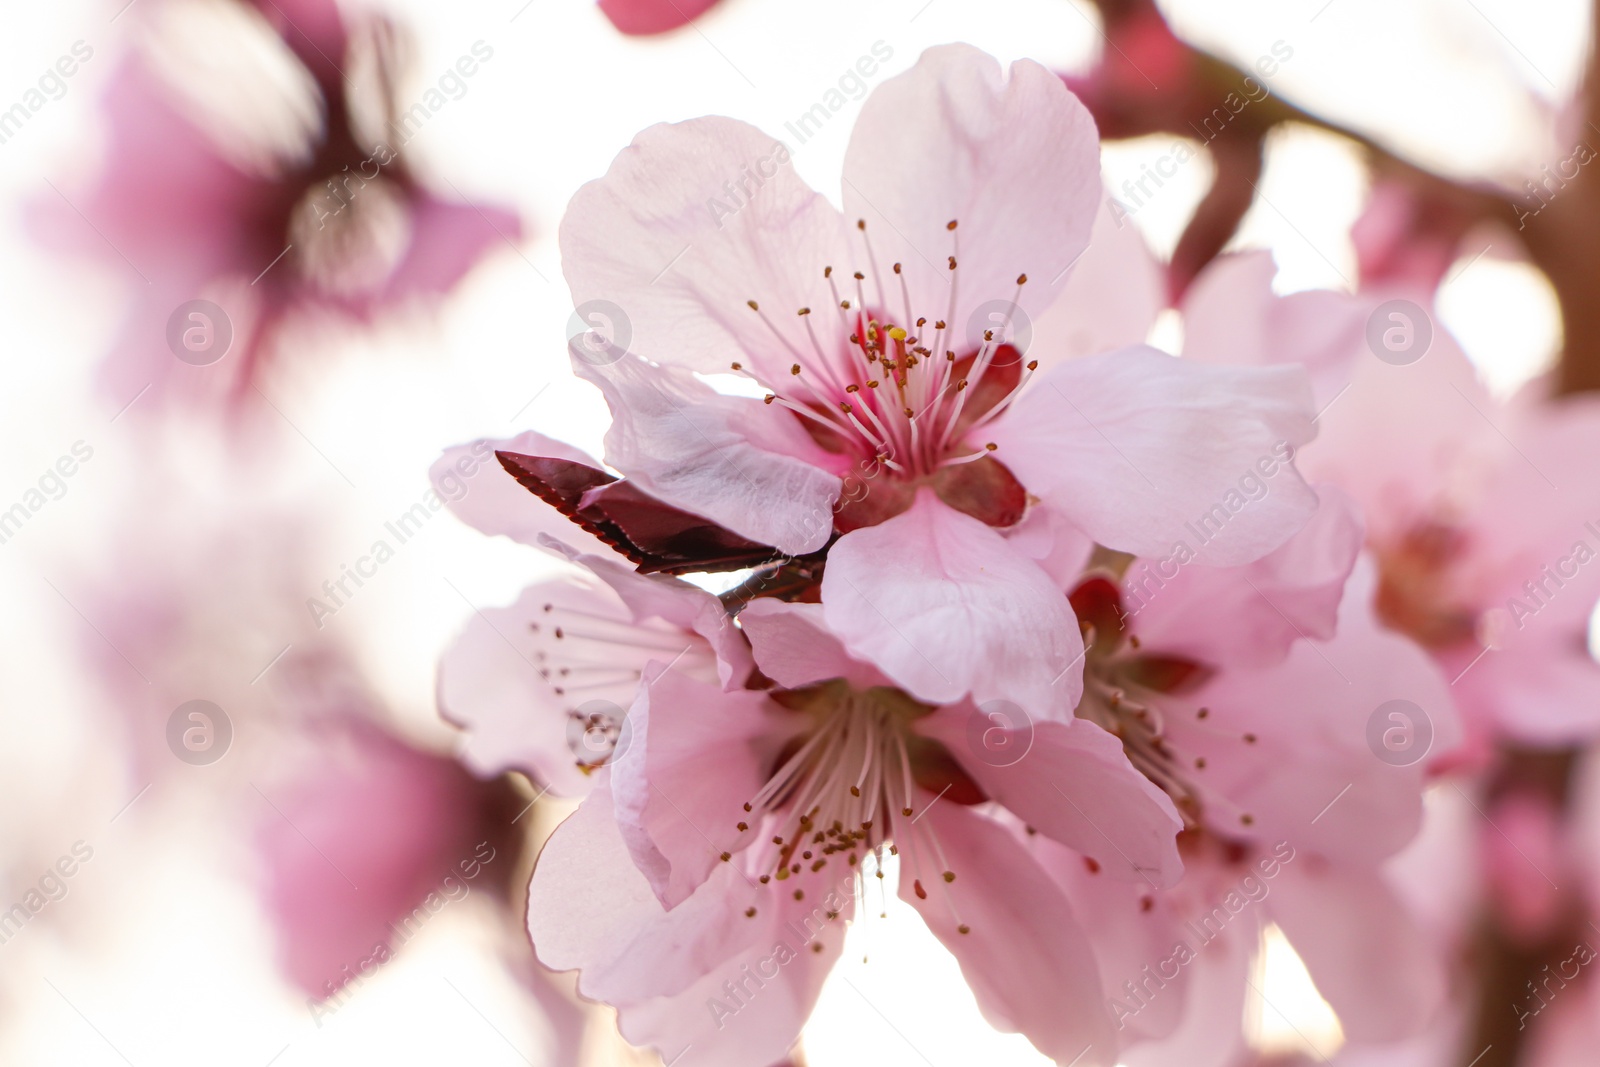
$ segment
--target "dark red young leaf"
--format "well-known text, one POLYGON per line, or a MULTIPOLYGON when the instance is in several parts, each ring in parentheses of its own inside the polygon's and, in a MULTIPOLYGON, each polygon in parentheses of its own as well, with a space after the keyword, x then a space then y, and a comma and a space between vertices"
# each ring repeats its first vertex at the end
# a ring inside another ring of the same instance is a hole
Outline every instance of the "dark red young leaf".
POLYGON ((737 586, 718 595, 727 612, 735 615, 757 597, 770 597, 784 601, 812 603, 820 603, 820 583, 825 563, 819 559, 810 559, 803 561, 793 561, 758 570, 737 586))
POLYGON ((777 549, 741 537, 700 516, 670 506, 603 471, 568 460, 497 451, 499 462, 520 484, 588 532, 626 556, 644 573, 717 572, 757 566, 785 559, 777 549))

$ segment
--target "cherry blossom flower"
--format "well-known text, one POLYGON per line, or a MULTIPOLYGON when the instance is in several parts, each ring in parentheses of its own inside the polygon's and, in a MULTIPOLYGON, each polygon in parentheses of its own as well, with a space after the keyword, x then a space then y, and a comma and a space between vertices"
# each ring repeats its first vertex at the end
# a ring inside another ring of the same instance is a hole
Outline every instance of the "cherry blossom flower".
POLYGON ((581 554, 547 536, 545 546, 583 564, 589 573, 544 581, 528 588, 513 605, 477 612, 440 662, 438 702, 445 717, 468 730, 461 758, 480 774, 494 774, 508 768, 521 769, 558 796, 581 797, 593 786, 592 773, 607 762, 622 736, 623 719, 650 662, 672 663, 678 671, 720 686, 742 687, 750 670, 749 650, 714 595, 669 576, 642 576, 614 558, 581 554))
POLYGON ((1240 1021, 1262 929, 1275 922, 1299 952, 1352 1042, 1387 1042, 1425 1027, 1444 992, 1439 960, 1379 868, 1413 838, 1421 825, 1426 746, 1447 750, 1458 738, 1447 682, 1420 648, 1379 626, 1370 606, 1376 573, 1370 559, 1358 561, 1362 530, 1352 502, 1326 486, 1319 515, 1299 535, 1265 558, 1243 568, 1177 568, 1136 559, 1120 581, 1091 571, 1073 592, 1074 604, 1092 629, 1080 715, 1118 735, 1135 766, 1168 792, 1186 821, 1180 840, 1187 876, 1175 889, 1107 880, 1101 868, 1042 839, 1029 841, 1083 914, 1096 916, 1090 932, 1128 1064, 1233 1064, 1244 1051, 1240 1021), (1401 759, 1382 759, 1372 747, 1371 719, 1401 700, 1429 739, 1401 759))
POLYGON ((1353 297, 1330 293, 1271 294, 1271 257, 1254 254, 1217 261, 1198 281, 1185 302, 1185 357, 1211 363, 1262 364, 1304 359, 1316 384, 1320 437, 1299 456, 1307 476, 1334 482, 1360 502, 1379 575, 1374 604, 1380 620, 1426 647, 1446 671, 1476 737, 1501 734, 1539 745, 1594 737, 1600 670, 1586 644, 1590 615, 1600 594, 1600 498, 1584 464, 1600 439, 1600 409, 1591 397, 1544 399, 1538 382, 1510 403, 1495 401, 1447 331, 1427 314, 1425 294, 1392 290, 1353 297), (1382 330, 1393 330, 1400 352, 1383 351, 1382 330), (1299 340, 1319 336, 1325 343, 1308 349, 1299 340), (1373 320, 1380 332, 1377 349, 1369 337, 1373 320))
MULTIPOLYGON (((648 666, 627 719, 627 739, 590 777, 591 791, 542 852, 530 891, 529 920, 536 950, 547 967, 580 970, 580 993, 619 1006, 623 1035, 695 1064, 765 1064, 781 1058, 794 1040, 841 945, 842 929, 890 861, 899 863, 899 892, 956 955, 992 1023, 1025 1034, 1052 1057, 1110 1064, 1113 1051, 1086 942, 1067 902, 998 818, 1004 810, 1093 859, 1113 877, 1172 884, 1180 872, 1172 837, 1180 822, 1168 798, 1131 767, 1115 739, 1088 721, 1041 723, 1009 739, 1027 758, 1001 767, 983 757, 968 741, 972 724, 997 729, 970 701, 937 707, 915 700, 829 635, 820 606, 758 598, 739 617, 759 671, 749 682, 766 688, 727 688, 704 671, 670 666, 666 649, 648 666)), ((662 632, 653 626, 629 633, 613 627, 618 658, 662 632)), ((531 702, 502 701, 494 714, 526 725, 531 702)), ((545 699, 539 711, 559 724, 563 715, 545 699)))
POLYGON ((105 103, 108 139, 99 182, 66 205, 52 203, 45 240, 129 263, 142 279, 103 373, 103 385, 117 403, 125 403, 154 382, 178 399, 243 402, 278 351, 285 328, 330 315, 362 321, 449 292, 494 244, 519 237, 521 223, 507 210, 440 198, 415 175, 403 150, 417 123, 397 94, 399 45, 396 27, 376 15, 347 25, 332 0, 248 4, 231 0, 200 21, 193 12, 155 8, 146 49, 135 52, 115 75, 105 103), (193 336, 200 347, 180 362, 171 346, 171 317, 197 298, 222 309, 180 321, 178 337, 193 336), (211 77, 195 85, 176 73, 208 65, 211 77), (179 62, 163 51, 188 47, 204 59, 179 62))
MULTIPOLYGON (((1172 839, 1181 822, 1167 796, 1131 766, 1115 738, 1087 720, 1028 724, 1018 708, 996 720, 966 699, 938 707, 913 698, 829 634, 821 605, 756 596, 745 605, 736 627, 712 594, 670 576, 637 574, 613 553, 587 554, 564 546, 535 516, 508 527, 506 501, 467 493, 457 511, 567 557, 588 572, 535 584, 510 607, 477 613, 440 663, 441 710, 468 731, 462 755, 479 774, 519 768, 555 794, 585 798, 540 856, 530 893, 529 926, 542 963, 555 969, 579 969, 582 994, 618 1006, 623 1036, 691 1064, 768 1064, 783 1057, 810 1011, 860 899, 897 862, 901 894, 958 956, 990 1020, 1065 1060, 1097 1047, 1082 1063, 1111 1063, 1112 1045, 1088 946, 1063 896, 1014 838, 1006 820, 1020 818, 1104 867, 1109 876, 1171 885, 1181 873, 1172 839), (988 759, 988 744, 973 745, 973 729, 1003 751, 1028 750, 1022 761, 988 759)), ((560 444, 524 435, 516 446, 586 458, 560 444)), ((465 445, 436 464, 435 481, 474 452, 465 445)), ((522 516, 543 507, 523 497, 522 516)))
MULTIPOLYGON (((930 49, 912 70, 880 85, 863 105, 845 162, 842 212, 798 180, 780 143, 733 119, 709 118, 647 130, 571 202, 560 232, 565 273, 579 308, 608 305, 623 314, 607 345, 573 344, 574 369, 602 389, 613 413, 605 460, 645 493, 794 557, 830 546, 821 597, 830 631, 919 700, 1010 699, 1038 714, 1067 718, 1078 697, 1078 629, 1046 572, 1002 535, 1034 509, 1114 550, 1165 553, 1185 524, 1206 513, 1261 456, 1305 443, 1313 432, 1303 381, 1283 368, 1210 369, 1141 347, 1070 361, 1041 342, 1022 352, 1016 324, 1050 306, 1088 241, 1101 197, 1093 122, 1060 80, 1034 63, 1017 62, 1005 76, 993 60, 964 45, 930 49), (763 400, 717 392, 695 373, 739 374, 767 392, 763 400)), ((1257 558, 1286 540, 1314 509, 1315 497, 1290 468, 1276 493, 1219 531, 1206 562, 1222 566, 1257 558)))

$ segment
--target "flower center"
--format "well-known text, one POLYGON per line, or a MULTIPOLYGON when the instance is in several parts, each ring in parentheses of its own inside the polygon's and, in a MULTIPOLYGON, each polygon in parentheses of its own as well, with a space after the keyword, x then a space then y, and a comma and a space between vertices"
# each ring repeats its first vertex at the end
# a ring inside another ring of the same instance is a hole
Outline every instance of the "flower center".
POLYGON ((294 263, 300 275, 323 292, 340 297, 356 297, 377 290, 398 266, 413 236, 406 191, 396 183, 380 176, 362 184, 358 195, 346 185, 348 200, 340 199, 321 187, 311 187, 296 206, 288 225, 289 245, 298 250, 294 263))
MULTIPOLYGON (((926 898, 921 860, 941 884, 955 881, 930 825, 920 822, 914 792, 921 787, 946 801, 971 804, 985 798, 941 744, 913 733, 910 724, 934 710, 896 689, 881 686, 859 691, 840 679, 807 688, 773 692, 770 697, 781 706, 811 719, 811 725, 780 751, 767 782, 744 807, 734 851, 745 850, 762 886, 775 882, 791 883, 796 901, 820 881, 826 889, 839 876, 822 873, 833 863, 853 882, 871 873, 881 880, 885 852, 896 857, 907 846, 906 864, 916 895, 926 898)), ((731 862, 733 851, 724 851, 721 859, 731 862)))
MULTIPOLYGON (((915 309, 900 262, 892 265, 893 288, 879 272, 863 219, 858 224, 872 272, 853 272, 854 298, 841 295, 839 280, 831 266, 823 270, 835 307, 835 323, 805 307, 797 309, 810 343, 808 353, 792 342, 754 299, 747 302, 793 359, 787 375, 759 374, 740 361, 731 366, 769 390, 765 400, 794 413, 823 447, 911 482, 927 478, 945 469, 982 460, 997 447, 992 442, 970 445, 980 429, 1004 412, 1038 362, 1023 364, 1020 352, 1007 342, 1026 275, 1020 275, 1006 311, 978 338, 958 337, 955 320, 959 275, 957 254, 948 256, 950 294, 946 308, 915 309), (865 283, 870 279, 876 288, 876 305, 867 303, 865 283), (902 307, 891 311, 894 286, 898 288, 902 307)), ((958 223, 947 226, 954 238, 958 223)))
POLYGON ((1084 662, 1084 693, 1075 714, 1096 724, 1118 737, 1131 764, 1170 796, 1189 830, 1198 827, 1202 808, 1199 790, 1189 777, 1190 769, 1204 770, 1205 762, 1202 756, 1186 762, 1168 737, 1166 720, 1158 703, 1160 692, 1148 686, 1136 638, 1130 636, 1131 655, 1091 650, 1084 662))
MULTIPOLYGON (((1131 764, 1170 796, 1189 830, 1200 829, 1204 795, 1217 804, 1227 803, 1213 791, 1203 790, 1198 781, 1209 760, 1201 751, 1192 751, 1175 741, 1161 703, 1179 703, 1180 696, 1200 688, 1215 673, 1211 667, 1189 658, 1147 650, 1127 626, 1119 587, 1107 577, 1096 575, 1082 580, 1069 598, 1085 632, 1084 693, 1075 715, 1095 723, 1118 738, 1131 764)), ((1259 739, 1253 732, 1230 736, 1215 726, 1210 707, 1194 709, 1195 729, 1187 732, 1190 744, 1215 749, 1212 743, 1256 745, 1259 739)), ((1240 810, 1237 820, 1246 828, 1255 822, 1252 814, 1240 810)))
POLYGON ((1454 565, 1460 560, 1466 544, 1462 530, 1448 523, 1430 520, 1417 523, 1393 544, 1376 548, 1380 574, 1374 607, 1380 619, 1388 626, 1410 636, 1427 648, 1442 648, 1470 641, 1476 635, 1479 612, 1454 602, 1451 589, 1454 565))
MULTIPOLYGON (((717 679, 716 656, 704 639, 657 620, 634 622, 620 605, 608 612, 552 600, 542 604, 538 619, 527 624, 527 637, 520 642, 531 646, 526 654, 520 646, 513 649, 532 665, 549 690, 549 699, 563 707, 567 716, 566 739, 578 769, 587 774, 611 761, 626 741, 626 713, 647 663, 672 661, 673 669, 710 682, 717 679)), ((593 595, 584 595, 584 604, 594 605, 593 595)))

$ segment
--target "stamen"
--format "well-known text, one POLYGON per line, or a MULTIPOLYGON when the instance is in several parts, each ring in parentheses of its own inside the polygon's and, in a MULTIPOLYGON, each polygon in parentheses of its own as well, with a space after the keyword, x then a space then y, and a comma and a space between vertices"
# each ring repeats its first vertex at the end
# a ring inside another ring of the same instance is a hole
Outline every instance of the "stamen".
POLYGON ((801 358, 801 354, 795 347, 760 308, 757 301, 752 299, 747 301, 748 306, 758 314, 771 333, 779 340, 795 359, 801 358))
POLYGON ((875 284, 878 290, 878 307, 885 307, 885 295, 881 279, 882 273, 877 263, 874 250, 867 234, 867 225, 865 219, 858 219, 857 226, 867 251, 868 261, 871 267, 875 284))
POLYGON ((989 442, 981 450, 964 456, 946 459, 940 464, 941 468, 953 467, 977 461, 987 457, 989 452, 996 450, 997 446, 994 442, 989 442))
POLYGON ((636 627, 633 634, 621 636, 574 630, 558 626, 554 635, 560 640, 568 637, 594 641, 601 644, 620 645, 676 653, 682 651, 682 646, 663 635, 666 639, 661 642, 655 642, 644 639, 636 627))
POLYGON ((842 300, 832 275, 832 266, 827 266, 824 271, 824 276, 828 283, 832 297, 832 302, 844 330, 848 331, 850 326, 848 316, 844 313, 850 306, 849 301, 842 300))
POLYGON ((902 269, 902 264, 897 262, 893 266, 893 272, 898 277, 905 309, 905 321, 910 322, 914 320, 907 282, 902 269))
POLYGON ((1031 360, 1025 366, 1025 372, 1020 376, 1016 385, 971 428, 975 430, 981 426, 990 424, 1008 409, 1038 368, 1039 364, 1037 360, 1031 360))

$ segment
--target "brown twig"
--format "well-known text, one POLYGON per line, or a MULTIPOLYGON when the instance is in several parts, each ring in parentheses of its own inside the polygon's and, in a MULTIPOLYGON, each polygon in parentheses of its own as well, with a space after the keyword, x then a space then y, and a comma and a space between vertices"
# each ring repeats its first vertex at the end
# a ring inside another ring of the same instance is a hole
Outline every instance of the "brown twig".
MULTIPOLYGON (((1564 394, 1600 388, 1600 261, 1592 251, 1600 242, 1600 171, 1579 167, 1577 177, 1547 184, 1547 199, 1519 198, 1490 183, 1469 183, 1439 175, 1399 156, 1365 134, 1290 103, 1275 94, 1250 102, 1230 127, 1206 142, 1218 159, 1216 179, 1178 244, 1184 255, 1175 265, 1174 289, 1178 291, 1226 244, 1255 194, 1236 187, 1249 178, 1247 147, 1259 145, 1272 128, 1290 122, 1309 125, 1351 140, 1364 150, 1375 177, 1401 182, 1426 203, 1446 209, 1462 230, 1475 223, 1494 220, 1519 236, 1531 260, 1550 280, 1559 301, 1564 340, 1557 390, 1564 394)), ((1192 138, 1231 94, 1260 93, 1261 77, 1173 38, 1173 54, 1163 57, 1163 66, 1180 73, 1180 82, 1131 96, 1124 88, 1150 82, 1129 55, 1149 55, 1152 36, 1167 29, 1152 0, 1090 0, 1101 11, 1108 47, 1097 71, 1087 77, 1068 79, 1085 99, 1107 137, 1115 139, 1161 132, 1192 138), (1139 37, 1144 47, 1124 48, 1118 41, 1139 37), (1118 87, 1097 100, 1096 85, 1118 87)), ((1585 92, 1587 129, 1600 132, 1600 102, 1592 55, 1585 92)))

